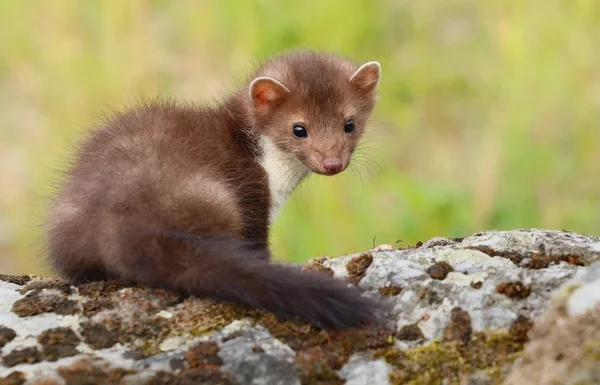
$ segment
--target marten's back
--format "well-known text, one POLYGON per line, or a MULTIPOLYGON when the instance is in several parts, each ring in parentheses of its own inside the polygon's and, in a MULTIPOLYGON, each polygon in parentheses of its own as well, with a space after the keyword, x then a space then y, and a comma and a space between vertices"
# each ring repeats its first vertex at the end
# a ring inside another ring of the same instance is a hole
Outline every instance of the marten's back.
MULTIPOLYGON (((225 234, 242 238, 249 232, 242 206, 247 199, 258 201, 267 199, 261 186, 255 183, 265 176, 246 148, 232 135, 230 115, 219 110, 177 106, 166 103, 153 103, 113 116, 103 126, 92 132, 82 145, 74 166, 66 174, 66 180, 51 209, 48 245, 51 260, 61 273, 90 261, 104 262, 122 258, 121 242, 144 242, 143 238, 136 241, 136 234, 148 234, 148 229, 182 231, 203 236, 225 234), (82 261, 73 264, 73 259, 82 261)), ((255 227, 262 221, 258 218, 251 224, 255 227)))

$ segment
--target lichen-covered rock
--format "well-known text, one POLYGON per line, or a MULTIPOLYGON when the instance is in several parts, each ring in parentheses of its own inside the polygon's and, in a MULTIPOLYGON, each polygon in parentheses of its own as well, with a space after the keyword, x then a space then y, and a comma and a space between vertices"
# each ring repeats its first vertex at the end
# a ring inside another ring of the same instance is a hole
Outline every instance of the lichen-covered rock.
POLYGON ((318 270, 365 289, 365 295, 376 298, 386 305, 381 311, 382 324, 343 332, 317 330, 309 325, 292 321, 282 322, 269 313, 191 297, 186 298, 161 290, 121 284, 115 281, 90 283, 75 287, 61 280, 26 276, 0 276, 0 384, 46 383, 177 384, 500 384, 507 376, 510 384, 549 383, 545 367, 551 366, 558 384, 577 383, 574 379, 598 383, 599 331, 600 261, 600 238, 559 231, 538 230, 490 231, 459 239, 436 238, 409 248, 380 247, 368 252, 336 258, 317 258, 303 267, 308 270, 318 270))
POLYGON ((600 384, 600 262, 596 262, 587 269, 581 271, 571 280, 564 285, 554 298, 551 306, 537 322, 531 333, 531 340, 526 347, 522 358, 515 367, 506 381, 506 385, 579 384, 600 384))

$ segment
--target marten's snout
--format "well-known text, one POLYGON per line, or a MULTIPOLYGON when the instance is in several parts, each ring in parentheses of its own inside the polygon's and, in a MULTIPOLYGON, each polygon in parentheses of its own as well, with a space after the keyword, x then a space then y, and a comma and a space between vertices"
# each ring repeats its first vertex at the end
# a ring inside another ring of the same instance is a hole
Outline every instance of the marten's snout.
POLYGON ((341 159, 337 158, 332 158, 328 159, 323 160, 323 170, 324 168, 326 174, 329 175, 333 175, 338 173, 342 171, 343 167, 343 164, 341 159))

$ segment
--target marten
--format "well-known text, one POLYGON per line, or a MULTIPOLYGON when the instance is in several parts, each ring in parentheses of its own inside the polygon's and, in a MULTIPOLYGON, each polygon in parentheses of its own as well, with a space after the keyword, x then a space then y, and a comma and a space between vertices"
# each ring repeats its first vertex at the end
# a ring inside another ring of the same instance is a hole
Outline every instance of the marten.
POLYGON ((373 61, 360 65, 334 54, 306 50, 288 52, 261 63, 246 83, 216 106, 183 105, 170 101, 147 101, 110 116, 81 140, 50 207, 47 236, 48 259, 62 277, 76 284, 98 280, 114 279, 269 311, 283 319, 297 318, 322 329, 344 329, 374 322, 378 305, 358 289, 339 279, 270 261, 269 228, 286 198, 310 173, 331 176, 347 169, 376 102, 381 70, 379 63, 373 61))

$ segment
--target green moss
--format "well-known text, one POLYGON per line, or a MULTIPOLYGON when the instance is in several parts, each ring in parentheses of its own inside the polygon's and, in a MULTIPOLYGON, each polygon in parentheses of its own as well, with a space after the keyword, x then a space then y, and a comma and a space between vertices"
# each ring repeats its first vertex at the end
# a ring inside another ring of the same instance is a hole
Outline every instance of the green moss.
POLYGON ((296 363, 301 369, 301 377, 305 383, 335 383, 340 381, 335 372, 341 368, 353 353, 369 349, 379 349, 391 346, 394 340, 395 334, 391 329, 368 327, 343 331, 325 331, 316 329, 308 324, 294 320, 282 321, 269 312, 257 310, 250 310, 231 304, 218 304, 210 301, 190 298, 183 302, 182 307, 172 319, 170 336, 189 335, 197 336, 206 334, 222 328, 235 320, 248 318, 265 327, 274 337, 291 347, 296 353, 296 363))
POLYGON ((585 359, 590 361, 592 362, 596 362, 600 363, 600 341, 596 340, 589 340, 584 343, 583 350, 585 359))
POLYGON ((469 344, 461 344, 436 340, 426 345, 413 348, 406 351, 400 351, 394 347, 379 350, 375 352, 375 357, 382 358, 397 369, 390 374, 390 380, 395 384, 419 385, 424 384, 441 384, 445 378, 451 384, 458 384, 462 375, 470 374, 480 370, 484 371, 493 378, 495 383, 501 383, 502 369, 520 356, 523 348, 523 343, 516 340, 507 332, 480 332, 474 334, 469 344))

